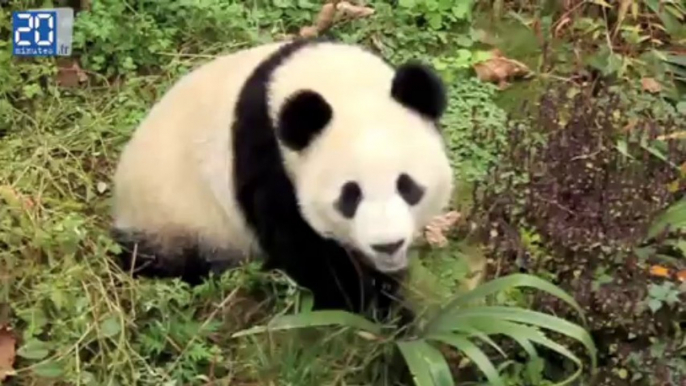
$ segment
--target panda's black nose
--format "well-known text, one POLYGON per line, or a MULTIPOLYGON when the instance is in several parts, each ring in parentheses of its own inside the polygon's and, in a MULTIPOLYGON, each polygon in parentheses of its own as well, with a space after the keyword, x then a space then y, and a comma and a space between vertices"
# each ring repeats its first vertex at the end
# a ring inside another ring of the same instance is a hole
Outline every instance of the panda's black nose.
POLYGON ((398 251, 399 248, 403 245, 404 241, 405 240, 401 239, 394 242, 388 243, 373 244, 371 245, 372 249, 380 253, 383 253, 391 255, 398 251))

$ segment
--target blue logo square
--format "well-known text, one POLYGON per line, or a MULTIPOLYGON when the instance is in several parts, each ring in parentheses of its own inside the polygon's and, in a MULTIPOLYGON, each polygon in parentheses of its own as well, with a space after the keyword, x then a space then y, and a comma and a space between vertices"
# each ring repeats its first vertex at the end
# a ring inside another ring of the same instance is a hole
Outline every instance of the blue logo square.
POLYGON ((20 56, 53 56, 57 54, 58 40, 58 25, 57 12, 53 10, 40 10, 36 11, 13 11, 12 31, 13 55, 20 56))

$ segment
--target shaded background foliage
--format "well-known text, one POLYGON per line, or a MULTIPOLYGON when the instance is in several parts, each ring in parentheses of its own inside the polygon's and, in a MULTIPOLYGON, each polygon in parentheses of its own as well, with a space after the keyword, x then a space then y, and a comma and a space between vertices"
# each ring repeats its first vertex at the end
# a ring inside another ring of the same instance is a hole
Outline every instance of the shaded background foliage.
MULTIPOLYGON (((678 384, 683 381, 684 362, 674 350, 673 333, 679 336, 685 309, 677 302, 658 311, 650 308, 651 288, 661 285, 663 280, 650 275, 649 264, 661 264, 677 270, 684 268, 683 252, 670 246, 669 229, 653 237, 648 237, 650 228, 662 213, 684 195, 683 164, 686 160, 686 149, 679 139, 662 141, 657 138, 686 131, 686 120, 671 105, 657 98, 641 97, 619 87, 587 87, 571 84, 550 89, 533 109, 535 113, 527 121, 511 123, 510 137, 502 159, 490 174, 495 177, 479 189, 477 208, 488 209, 474 212, 474 221, 483 224, 483 237, 487 239, 500 274, 519 271, 543 275, 572 293, 587 311, 591 330, 601 350, 605 365, 598 384, 620 384, 627 381, 614 376, 615 369, 627 367, 634 369, 635 380, 653 377, 661 384, 678 384), (669 342, 660 355, 654 356, 654 337, 669 342)), ((559 303, 542 294, 533 302, 559 316, 569 312, 559 303)))

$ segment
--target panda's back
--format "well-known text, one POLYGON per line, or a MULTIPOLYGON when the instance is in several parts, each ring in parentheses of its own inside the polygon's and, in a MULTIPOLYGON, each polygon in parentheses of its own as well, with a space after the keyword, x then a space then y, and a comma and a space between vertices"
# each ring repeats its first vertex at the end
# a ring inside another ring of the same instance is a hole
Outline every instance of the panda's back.
POLYGON ((246 252, 255 246, 235 201, 232 178, 233 171, 231 126, 237 98, 246 79, 258 64, 283 44, 275 43, 240 51, 219 57, 199 67, 181 79, 167 91, 136 130, 121 155, 114 182, 114 227, 119 230, 144 231, 162 246, 177 248, 179 239, 185 238, 218 248, 231 248, 246 252))

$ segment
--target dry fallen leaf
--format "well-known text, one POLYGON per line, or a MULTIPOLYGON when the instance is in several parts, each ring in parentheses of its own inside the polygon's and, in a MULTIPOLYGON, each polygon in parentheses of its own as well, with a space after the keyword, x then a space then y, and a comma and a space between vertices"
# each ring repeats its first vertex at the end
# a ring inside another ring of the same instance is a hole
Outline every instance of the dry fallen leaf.
POLYGON ((16 340, 10 329, 6 326, 0 326, 0 383, 8 377, 16 374, 13 367, 16 353, 15 348, 16 344, 16 340))
POLYGON ((355 4, 355 1, 330 0, 323 5, 318 14, 314 25, 306 26, 302 27, 299 32, 299 36, 306 38, 315 37, 328 30, 335 24, 351 20, 368 16, 375 12, 372 8, 355 4))
POLYGON ((318 15, 316 20, 315 27, 318 31, 322 31, 328 28, 333 24, 336 14, 336 5, 332 3, 328 3, 323 5, 318 15))
POLYGON ((359 331, 358 330, 357 335, 366 340, 371 341, 379 341, 380 339, 379 337, 369 332, 365 331, 359 331))
POLYGON ((374 14, 374 9, 369 7, 354 5, 346 1, 342 1, 337 4, 336 9, 341 12, 342 15, 347 16, 353 18, 361 18, 369 16, 374 14))
POLYGON ((433 219, 425 228, 424 233, 424 237, 431 246, 438 247, 446 246, 448 241, 445 235, 457 222, 461 216, 459 212, 455 211, 450 211, 433 219))
POLYGON ((315 37, 317 36, 319 32, 317 28, 313 26, 305 26, 300 29, 299 35, 302 37, 306 38, 315 37))
POLYGON ((686 131, 678 131, 680 132, 676 132, 664 135, 657 136, 656 139, 662 141, 660 140, 673 139, 681 139, 686 138, 686 131))
POLYGON ((557 37, 561 35, 561 32, 564 26, 570 23, 573 20, 568 16, 566 16, 562 18, 557 22, 557 26, 554 29, 553 36, 557 37))
POLYGON ((507 80, 529 76, 531 73, 530 69, 524 64, 518 61, 504 57, 498 49, 491 50, 493 57, 487 60, 475 64, 474 69, 479 79, 486 82, 497 83, 500 89, 504 89, 509 85, 507 80))
POLYGON ((658 93, 662 90, 662 86, 653 78, 642 78, 641 81, 642 89, 645 91, 652 93, 658 93))
POLYGON ((665 267, 657 265, 654 265, 650 267, 650 273, 652 276, 661 277, 669 277, 669 269, 665 267))

